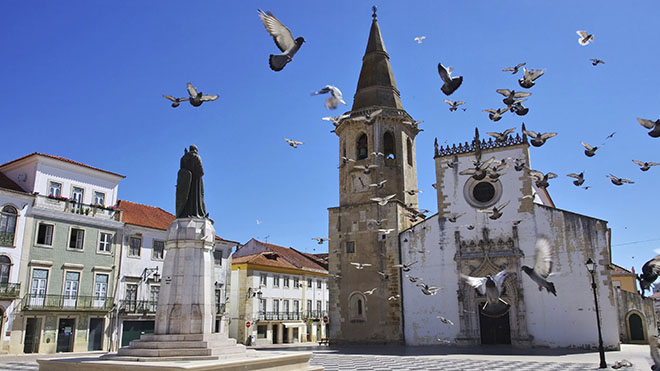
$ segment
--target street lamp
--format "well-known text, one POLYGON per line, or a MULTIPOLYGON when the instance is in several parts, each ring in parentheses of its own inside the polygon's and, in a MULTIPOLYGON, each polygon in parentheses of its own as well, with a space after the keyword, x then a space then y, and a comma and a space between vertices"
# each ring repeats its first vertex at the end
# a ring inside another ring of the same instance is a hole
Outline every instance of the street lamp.
POLYGON ((585 264, 587 269, 591 276, 592 280, 592 287, 594 298, 597 323, 599 342, 600 365, 599 368, 608 368, 605 358, 605 354, 603 344, 601 329, 599 309, 597 297, 595 277, 596 264, 590 257, 585 264))

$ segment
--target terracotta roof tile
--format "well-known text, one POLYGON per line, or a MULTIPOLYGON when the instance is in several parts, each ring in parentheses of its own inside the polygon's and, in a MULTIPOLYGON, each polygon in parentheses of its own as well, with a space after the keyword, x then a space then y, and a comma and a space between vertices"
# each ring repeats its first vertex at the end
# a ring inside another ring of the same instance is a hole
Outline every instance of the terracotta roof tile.
POLYGON ((16 183, 0 171, 0 188, 3 188, 11 190, 25 193, 25 190, 24 190, 16 183))
POLYGON ((273 258, 266 257, 267 253, 263 252, 262 253, 249 255, 235 258, 232 258, 232 264, 244 264, 244 263, 260 265, 265 266, 270 266, 284 268, 297 269, 297 267, 281 257, 281 256, 275 254, 273 258))
POLYGON ((620 276, 618 275, 625 276, 635 276, 635 274, 628 270, 620 266, 613 263, 611 263, 612 270, 611 275, 615 275, 620 276))
POLYGON ((139 204, 124 200, 119 200, 118 205, 118 209, 122 211, 122 219, 124 223, 162 230, 167 230, 169 226, 175 219, 176 216, 160 208, 156 207, 139 204))
POLYGON ((248 256, 252 256, 258 253, 271 252, 277 253, 282 259, 287 261, 293 268, 314 270, 319 271, 327 271, 327 268, 317 262, 317 259, 309 257, 298 251, 292 248, 263 242, 253 238, 244 245, 247 248, 243 249, 239 248, 232 257, 233 261, 248 256), (247 255, 243 255, 251 251, 254 254, 247 255))
POLYGON ((123 175, 112 172, 81 163, 76 161, 71 160, 63 157, 52 155, 35 152, 30 154, 29 154, 20 158, 13 160, 4 164, 0 165, 1 168, 12 163, 17 162, 29 157, 37 155, 38 156, 42 156, 77 165, 103 172, 123 178, 126 178, 123 175))

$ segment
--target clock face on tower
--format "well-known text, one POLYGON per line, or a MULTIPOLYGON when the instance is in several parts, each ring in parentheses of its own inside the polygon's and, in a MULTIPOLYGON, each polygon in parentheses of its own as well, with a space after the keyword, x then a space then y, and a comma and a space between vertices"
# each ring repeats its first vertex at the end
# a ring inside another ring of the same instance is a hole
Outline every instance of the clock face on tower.
POLYGON ((369 190, 370 179, 370 175, 368 174, 361 173, 357 174, 353 174, 352 177, 352 186, 353 184, 352 191, 355 193, 364 192, 369 190))

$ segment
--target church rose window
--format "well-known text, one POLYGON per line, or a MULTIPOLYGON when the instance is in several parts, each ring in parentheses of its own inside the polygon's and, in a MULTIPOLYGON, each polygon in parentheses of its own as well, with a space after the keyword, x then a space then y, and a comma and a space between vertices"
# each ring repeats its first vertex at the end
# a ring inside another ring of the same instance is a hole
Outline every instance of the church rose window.
POLYGON ((495 188, 491 183, 487 182, 481 182, 476 185, 473 189, 472 193, 474 198, 479 202, 486 203, 490 201, 495 195, 495 188))
POLYGON ((463 190, 464 197, 468 203, 473 207, 481 209, 491 207, 499 201, 503 192, 503 186, 501 181, 496 181, 492 182, 487 180, 480 180, 478 181, 470 177, 465 183, 463 190))

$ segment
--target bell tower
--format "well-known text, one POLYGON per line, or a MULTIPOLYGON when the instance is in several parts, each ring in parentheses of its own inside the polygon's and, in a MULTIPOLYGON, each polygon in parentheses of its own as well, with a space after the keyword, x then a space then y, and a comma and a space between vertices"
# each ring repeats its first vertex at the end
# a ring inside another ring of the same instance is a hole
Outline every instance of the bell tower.
POLYGON ((401 262, 398 238, 400 232, 411 226, 410 216, 417 212, 417 182, 415 138, 420 131, 412 117, 404 110, 381 35, 374 6, 373 18, 353 105, 348 117, 337 124, 334 131, 339 138, 339 207, 329 208, 329 270, 331 274, 330 291, 330 340, 339 343, 403 343, 400 269, 393 266, 401 262), (388 202, 380 204, 372 199, 388 197, 388 202), (361 268, 351 263, 370 264, 361 268))

